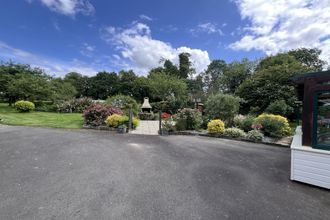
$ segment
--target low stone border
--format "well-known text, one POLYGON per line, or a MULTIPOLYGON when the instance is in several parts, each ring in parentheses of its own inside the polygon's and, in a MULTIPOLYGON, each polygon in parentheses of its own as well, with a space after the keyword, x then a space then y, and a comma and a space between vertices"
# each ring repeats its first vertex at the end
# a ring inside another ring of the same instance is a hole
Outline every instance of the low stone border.
POLYGON ((95 126, 87 125, 83 125, 83 129, 87 129, 100 130, 113 131, 117 131, 117 129, 115 128, 110 127, 106 126, 95 126))
POLYGON ((284 143, 280 143, 279 144, 278 139, 275 139, 267 137, 262 141, 255 141, 245 138, 235 138, 227 136, 221 135, 209 134, 205 132, 191 131, 174 131, 176 132, 171 131, 173 132, 168 132, 168 135, 181 135, 200 136, 209 137, 226 139, 230 140, 243 141, 248 142, 261 144, 272 145, 283 147, 290 147, 291 142, 286 144, 284 143))

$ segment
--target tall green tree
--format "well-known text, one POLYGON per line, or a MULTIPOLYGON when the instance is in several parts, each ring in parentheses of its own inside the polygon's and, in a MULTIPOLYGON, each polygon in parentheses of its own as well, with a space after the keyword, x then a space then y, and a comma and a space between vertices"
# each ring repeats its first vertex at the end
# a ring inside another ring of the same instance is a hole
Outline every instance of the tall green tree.
POLYGON ((185 98, 185 97, 187 93, 187 86, 185 81, 176 77, 167 74, 163 72, 151 72, 148 76, 150 88, 151 95, 154 99, 155 100, 159 100, 163 101, 169 98, 181 99, 185 98))
POLYGON ((259 113, 264 111, 269 105, 271 103, 277 100, 286 100, 289 105, 294 106, 297 99, 296 94, 295 87, 292 81, 292 77, 298 74, 304 73, 309 71, 310 69, 303 65, 292 56, 286 53, 282 53, 274 56, 267 57, 260 62, 256 69, 256 72, 249 78, 242 83, 237 90, 236 93, 238 95, 246 101, 246 107, 254 107, 259 109, 259 113))
POLYGON ((61 79, 62 78, 55 78, 50 81, 50 84, 53 94, 51 98, 51 99, 56 100, 68 100, 75 97, 77 93, 77 91, 76 89, 71 83, 61 79))
POLYGON ((53 98, 53 93, 52 88, 49 81, 44 77, 36 75, 26 74, 21 74, 14 79, 16 80, 12 80, 10 84, 9 84, 7 88, 8 96, 12 102, 14 102, 20 99, 24 100, 28 100, 33 102, 35 101, 39 101, 50 100, 52 96, 53 98))
POLYGON ((118 92, 121 94, 131 96, 135 96, 136 93, 135 88, 136 90, 135 84, 137 77, 133 70, 125 71, 123 70, 119 72, 119 85, 118 92))
POLYGON ((179 75, 180 77, 180 72, 177 66, 173 64, 170 60, 165 60, 164 65, 164 72, 170 75, 178 77, 179 75))
POLYGON ((227 66, 226 62, 223 60, 213 60, 208 66, 208 67, 204 73, 201 75, 203 75, 203 79, 206 89, 208 93, 217 93, 221 91, 222 90, 221 86, 221 82, 220 80, 223 75, 225 70, 227 66))
POLYGON ((322 69, 326 64, 326 62, 320 59, 320 55, 322 51, 316 48, 297 48, 299 49, 295 49, 288 52, 288 54, 292 56, 304 66, 308 68, 312 71, 321 71, 322 69))
POLYGON ((105 72, 100 72, 95 76, 89 78, 88 87, 88 96, 90 96, 95 99, 105 99, 109 96, 112 96, 118 94, 119 87, 118 89, 119 81, 119 79, 117 74, 113 72, 111 73, 107 72, 103 71, 105 72))
POLYGON ((192 67, 192 62, 191 64, 190 57, 191 55, 188 53, 180 53, 179 56, 179 73, 181 78, 186 79, 189 77, 187 76, 192 76, 195 72, 195 71, 192 67))
POLYGON ((230 63, 226 65, 223 71, 223 73, 218 80, 218 85, 221 91, 228 93, 234 94, 236 90, 245 80, 251 76, 254 70, 254 63, 256 62, 252 62, 247 59, 243 59, 242 61, 235 61, 230 63))

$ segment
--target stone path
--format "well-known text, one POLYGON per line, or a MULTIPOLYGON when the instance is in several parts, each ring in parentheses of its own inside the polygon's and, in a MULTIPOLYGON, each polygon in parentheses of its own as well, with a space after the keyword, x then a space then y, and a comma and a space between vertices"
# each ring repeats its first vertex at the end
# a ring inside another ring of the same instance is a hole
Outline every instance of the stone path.
POLYGON ((159 126, 159 122, 158 120, 154 121, 148 120, 140 120, 140 125, 134 130, 129 133, 135 134, 152 135, 158 135, 159 126))

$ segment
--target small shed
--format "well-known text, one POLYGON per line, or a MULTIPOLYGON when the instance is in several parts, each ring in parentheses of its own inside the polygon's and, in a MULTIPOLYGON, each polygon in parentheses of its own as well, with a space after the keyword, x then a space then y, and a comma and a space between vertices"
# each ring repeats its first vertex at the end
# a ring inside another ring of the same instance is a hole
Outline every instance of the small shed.
POLYGON ((322 71, 320 72, 316 72, 298 75, 293 79, 297 86, 299 99, 303 102, 302 118, 302 126, 297 128, 291 147, 291 179, 330 189, 330 71, 322 71))

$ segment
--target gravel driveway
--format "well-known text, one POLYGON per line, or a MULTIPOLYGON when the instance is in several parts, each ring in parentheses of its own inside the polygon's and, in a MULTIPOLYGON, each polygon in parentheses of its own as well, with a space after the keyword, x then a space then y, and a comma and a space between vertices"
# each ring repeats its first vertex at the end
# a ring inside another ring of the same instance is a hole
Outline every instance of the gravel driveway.
POLYGON ((290 151, 286 148, 203 137, 181 136, 171 136, 167 137, 135 135, 129 134, 125 135, 99 131, 83 130, 70 130, 1 126, 0 131, 0 219, 155 219, 291 219, 330 219, 330 191, 295 182, 289 181, 290 151))

